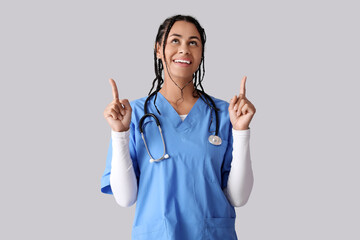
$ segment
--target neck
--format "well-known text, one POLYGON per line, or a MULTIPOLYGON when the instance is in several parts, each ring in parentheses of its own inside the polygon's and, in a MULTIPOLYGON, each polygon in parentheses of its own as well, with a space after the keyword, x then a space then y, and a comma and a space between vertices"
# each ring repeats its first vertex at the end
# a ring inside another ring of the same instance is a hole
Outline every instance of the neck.
POLYGON ((166 79, 165 77, 164 82, 164 83, 160 91, 159 91, 169 102, 177 104, 179 102, 184 102, 178 100, 182 98, 184 99, 184 101, 192 100, 194 99, 193 93, 194 89, 194 85, 193 82, 188 83, 191 79, 179 81, 174 80, 178 86, 177 87, 171 79, 166 79), (182 92, 183 94, 182 96, 181 93, 181 89, 179 88, 183 88, 182 92))

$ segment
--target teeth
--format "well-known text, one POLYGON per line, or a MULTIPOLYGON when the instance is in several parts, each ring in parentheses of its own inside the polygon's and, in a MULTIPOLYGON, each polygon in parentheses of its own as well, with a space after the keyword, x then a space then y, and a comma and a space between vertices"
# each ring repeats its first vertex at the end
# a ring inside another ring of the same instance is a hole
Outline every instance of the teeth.
POLYGON ((190 64, 190 61, 184 60, 174 60, 174 62, 179 63, 177 62, 182 63, 190 64))

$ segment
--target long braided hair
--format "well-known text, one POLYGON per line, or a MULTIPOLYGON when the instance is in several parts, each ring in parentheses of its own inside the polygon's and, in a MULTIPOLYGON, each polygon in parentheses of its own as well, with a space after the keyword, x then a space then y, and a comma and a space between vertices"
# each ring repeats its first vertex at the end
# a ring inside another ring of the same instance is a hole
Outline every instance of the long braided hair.
MULTIPOLYGON (((165 60, 165 49, 168 36, 170 31, 172 27, 176 21, 185 21, 194 24, 198 31, 199 32, 202 44, 202 56, 201 61, 197 70, 193 75, 193 82, 194 86, 193 97, 200 97, 212 108, 211 104, 207 101, 208 97, 206 94, 202 85, 202 83, 205 73, 205 69, 204 62, 205 60, 204 53, 206 38, 205 30, 201 26, 195 18, 191 16, 180 15, 176 15, 166 19, 159 27, 157 35, 156 35, 154 51, 154 62, 155 78, 152 83, 152 86, 148 94, 150 96, 155 94, 154 104, 159 114, 161 114, 157 108, 155 102, 156 102, 157 94, 165 80, 162 77, 162 72, 164 69, 164 64, 161 59, 157 59, 157 53, 156 48, 157 44, 162 45, 162 49, 165 60), (207 97, 203 98, 200 93, 204 94, 207 97)), ((165 61, 165 66, 167 64, 165 61)))

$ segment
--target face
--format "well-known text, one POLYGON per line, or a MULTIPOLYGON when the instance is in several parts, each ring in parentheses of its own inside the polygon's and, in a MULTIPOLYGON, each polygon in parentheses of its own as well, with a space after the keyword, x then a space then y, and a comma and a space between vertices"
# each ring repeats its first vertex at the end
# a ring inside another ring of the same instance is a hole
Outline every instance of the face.
MULTIPOLYGON (((171 78, 180 81, 188 81, 192 79, 194 74, 198 68, 201 61, 202 53, 202 44, 199 32, 194 24, 184 21, 175 22, 170 31, 166 43, 165 52, 167 67, 170 73, 171 78)), ((163 50, 162 45, 157 45, 157 57, 162 59, 163 63, 165 62, 163 54, 163 50)), ((165 63, 164 64, 165 78, 166 80, 168 75, 165 63)))

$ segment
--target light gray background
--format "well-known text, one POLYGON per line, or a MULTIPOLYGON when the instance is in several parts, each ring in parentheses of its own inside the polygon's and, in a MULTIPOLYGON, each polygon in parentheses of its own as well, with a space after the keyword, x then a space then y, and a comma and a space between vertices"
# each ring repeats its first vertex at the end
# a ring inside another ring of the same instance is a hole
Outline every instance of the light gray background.
POLYGON ((110 136, 110 129, 102 115, 105 107, 112 99, 108 78, 113 77, 118 83, 120 96, 132 100, 147 95, 153 77, 153 44, 158 26, 165 18, 178 13, 195 15, 206 30, 208 38, 206 49, 206 75, 203 85, 209 94, 227 100, 239 91, 241 78, 247 74, 247 94, 258 110, 251 124, 251 153, 255 178, 253 192, 247 205, 237 209, 236 229, 239 239, 293 239, 359 239, 359 175, 359 57, 359 4, 354 1, 322 1, 318 0, 286 1, 238 1, 215 3, 208 1, 177 1, 55 1, 0 1, 1 42, 0 46, 1 162, 1 239, 130 239, 131 228, 135 207, 125 208, 119 207, 111 195, 105 195, 100 192, 100 179, 103 172, 110 136))

